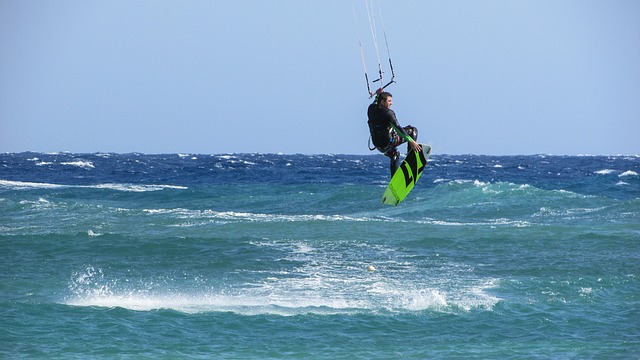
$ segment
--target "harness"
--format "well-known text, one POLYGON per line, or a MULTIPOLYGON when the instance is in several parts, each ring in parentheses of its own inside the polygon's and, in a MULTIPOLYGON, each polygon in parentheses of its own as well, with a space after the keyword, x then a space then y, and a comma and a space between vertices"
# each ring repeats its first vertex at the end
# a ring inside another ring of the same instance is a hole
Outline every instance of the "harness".
POLYGON ((375 144, 372 148, 372 140, 371 133, 368 140, 368 147, 370 151, 377 150, 383 153, 387 152, 390 149, 394 147, 395 139, 395 138, 397 134, 393 128, 389 128, 389 142, 386 147, 382 148, 383 147, 376 147, 375 144))

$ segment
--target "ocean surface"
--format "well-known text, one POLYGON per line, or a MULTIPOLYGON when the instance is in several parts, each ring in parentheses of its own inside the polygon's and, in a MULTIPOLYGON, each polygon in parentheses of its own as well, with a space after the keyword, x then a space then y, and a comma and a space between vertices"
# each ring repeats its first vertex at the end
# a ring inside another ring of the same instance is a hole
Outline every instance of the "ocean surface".
POLYGON ((349 359, 393 358, 544 359, 640 359, 640 156, 515 156, 433 155, 417 185, 405 201, 395 208, 380 203, 388 178, 388 161, 383 155, 189 154, 126 154, 21 153, 0 155, 0 358, 58 358, 62 359, 139 358, 263 359, 268 358, 349 359))

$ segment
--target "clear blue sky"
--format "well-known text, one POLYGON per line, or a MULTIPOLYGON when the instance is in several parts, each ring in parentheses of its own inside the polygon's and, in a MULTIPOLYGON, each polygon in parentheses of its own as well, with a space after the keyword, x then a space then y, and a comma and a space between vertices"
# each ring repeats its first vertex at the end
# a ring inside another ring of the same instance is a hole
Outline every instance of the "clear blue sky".
MULTIPOLYGON (((358 45, 358 33, 363 42, 369 75, 374 78, 377 66, 363 0, 302 1, 298 0, 168 1, 0 0, 0 152, 40 151, 179 153, 226 153, 230 152, 370 154, 367 144, 366 108, 369 102, 358 45)), ((640 0, 543 0, 373 1, 382 11, 397 82, 387 89, 394 94, 394 108, 401 124, 418 126, 421 142, 433 144, 435 153, 462 154, 640 154, 640 0)), ((379 31, 382 61, 386 63, 386 51, 379 31)))

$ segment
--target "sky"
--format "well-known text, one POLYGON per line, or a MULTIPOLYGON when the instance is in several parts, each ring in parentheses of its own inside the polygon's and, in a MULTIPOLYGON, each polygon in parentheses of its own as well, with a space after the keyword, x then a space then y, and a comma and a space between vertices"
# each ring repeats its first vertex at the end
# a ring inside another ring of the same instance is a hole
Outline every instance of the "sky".
MULTIPOLYGON (((242 153, 369 154, 366 109, 370 102, 359 45, 360 41, 369 78, 377 77, 378 59, 364 0, 239 0, 229 1, 95 0, 0 0, 0 152, 36 151, 40 152, 195 153, 205 154, 242 153)), ((389 81, 388 53, 392 60, 396 83, 389 86, 399 123, 419 128, 419 142, 433 145, 433 154, 537 155, 639 155, 640 145, 640 0, 436 0, 372 1, 379 57, 389 81)))

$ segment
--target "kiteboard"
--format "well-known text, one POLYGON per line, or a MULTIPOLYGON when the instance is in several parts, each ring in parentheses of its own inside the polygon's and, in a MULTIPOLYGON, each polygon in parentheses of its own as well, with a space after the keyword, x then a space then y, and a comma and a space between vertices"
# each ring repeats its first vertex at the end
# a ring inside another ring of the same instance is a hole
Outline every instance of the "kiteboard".
POLYGON ((421 144, 422 151, 420 152, 414 150, 410 151, 390 181, 382 197, 382 203, 396 206, 405 199, 420 177, 424 169, 431 152, 431 146, 421 144))

